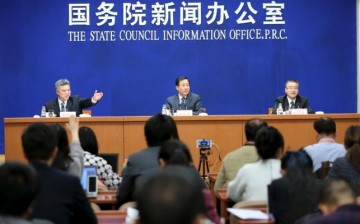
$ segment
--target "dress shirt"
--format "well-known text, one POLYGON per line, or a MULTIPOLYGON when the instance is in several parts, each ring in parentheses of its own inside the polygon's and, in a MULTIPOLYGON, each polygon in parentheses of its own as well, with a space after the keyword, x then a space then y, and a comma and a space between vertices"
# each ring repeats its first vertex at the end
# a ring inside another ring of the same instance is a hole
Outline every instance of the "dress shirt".
POLYGON ((320 168, 323 161, 327 161, 334 162, 336 158, 343 157, 345 156, 346 152, 346 151, 343 145, 338 143, 332 138, 321 138, 318 143, 305 147, 304 149, 309 155, 312 158, 313 162, 313 170, 314 172, 320 168))
POLYGON ((64 102, 64 108, 66 112, 66 109, 67 101, 62 101, 59 99, 58 98, 59 107, 61 112, 62 103, 64 102))

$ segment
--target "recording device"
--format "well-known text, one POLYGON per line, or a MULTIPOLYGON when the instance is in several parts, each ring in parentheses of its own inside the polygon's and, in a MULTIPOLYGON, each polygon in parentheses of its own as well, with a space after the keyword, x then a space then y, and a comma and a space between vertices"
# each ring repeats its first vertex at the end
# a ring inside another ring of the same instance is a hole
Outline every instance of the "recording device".
POLYGON ((196 143, 198 148, 201 149, 211 149, 212 143, 213 142, 209 139, 203 139, 201 140, 197 140, 196 143))
POLYGON ((95 175, 91 175, 89 176, 88 177, 88 181, 87 179, 88 184, 87 191, 86 193, 88 198, 96 198, 97 196, 97 190, 98 192, 97 185, 97 176, 95 175))

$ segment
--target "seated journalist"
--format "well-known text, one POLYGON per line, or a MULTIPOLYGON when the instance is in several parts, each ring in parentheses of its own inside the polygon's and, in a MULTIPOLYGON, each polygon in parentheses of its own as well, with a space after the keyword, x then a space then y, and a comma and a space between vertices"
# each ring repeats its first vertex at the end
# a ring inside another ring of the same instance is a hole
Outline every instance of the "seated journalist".
POLYGON ((82 109, 90 107, 96 104, 102 98, 103 94, 102 92, 97 92, 99 91, 95 90, 94 95, 90 98, 83 99, 78 96, 71 96, 71 92, 70 83, 67 79, 61 79, 57 81, 56 80, 55 86, 56 94, 59 96, 54 100, 50 101, 45 104, 46 111, 53 110, 56 116, 59 117, 60 115, 60 111, 74 111, 76 112, 76 116, 78 116, 82 113, 82 109))
POLYGON ((181 76, 176 79, 175 83, 178 94, 172 96, 167 98, 166 104, 168 108, 172 109, 175 113, 178 110, 192 110, 194 115, 198 115, 201 113, 205 113, 205 108, 202 107, 202 104, 200 96, 194 93, 190 93, 190 82, 188 78, 184 76, 181 76))
POLYGON ((299 91, 299 84, 298 80, 292 79, 288 79, 285 86, 285 91, 286 95, 282 96, 276 98, 275 103, 272 110, 272 114, 276 114, 276 111, 280 102, 282 105, 284 111, 288 111, 290 109, 301 108, 305 108, 307 109, 309 114, 313 114, 314 112, 311 108, 307 98, 302 96, 298 95, 299 91))

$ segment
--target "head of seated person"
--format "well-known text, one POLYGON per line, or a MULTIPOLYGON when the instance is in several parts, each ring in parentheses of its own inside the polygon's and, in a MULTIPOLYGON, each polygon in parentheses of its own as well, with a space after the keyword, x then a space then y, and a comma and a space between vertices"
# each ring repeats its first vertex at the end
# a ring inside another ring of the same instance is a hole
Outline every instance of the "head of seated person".
POLYGON ((97 156, 99 152, 98 144, 95 132, 89 127, 85 126, 79 128, 79 137, 81 145, 83 149, 84 150, 92 154, 97 156))
POLYGON ((147 144, 149 147, 160 146, 165 142, 168 140, 173 139, 179 139, 177 127, 175 122, 171 116, 169 116, 161 114, 156 114, 156 115, 150 118, 146 123, 144 129, 147 144))
POLYGON ((177 165, 188 166, 193 165, 193 160, 190 153, 188 148, 184 143, 179 140, 175 139, 171 139, 163 144, 160 149, 158 158, 160 167, 163 168, 168 165, 177 165))
POLYGON ((311 157, 302 149, 301 149, 297 151, 287 151, 283 157, 281 159, 281 171, 283 175, 298 177, 298 175, 311 174, 313 174, 312 169, 313 171, 313 163, 311 157))
POLYGON ((336 124, 334 120, 332 118, 328 117, 323 117, 316 120, 313 125, 315 132, 316 130, 317 136, 317 140, 327 137, 335 138, 336 132, 336 124))
POLYGON ((16 162, 7 162, 0 166, 0 216, 3 217, 9 216, 23 219, 27 219, 30 214, 33 201, 38 191, 39 185, 37 178, 36 172, 31 166, 23 164, 16 162))
POLYGON ((322 183, 320 188, 318 200, 320 209, 324 215, 328 215, 335 211, 339 207, 348 204, 354 204, 356 201, 356 196, 354 190, 346 180, 342 178, 326 178, 322 183))
POLYGON ((344 144, 346 151, 347 149, 346 157, 347 161, 353 166, 356 171, 360 173, 360 125, 351 125, 346 131, 344 140, 344 144))
POLYGON ((257 132, 263 127, 268 127, 268 125, 266 121, 261 119, 252 119, 248 121, 247 121, 245 125, 245 133, 246 139, 248 143, 250 142, 254 143, 257 132))
POLYGON ((277 159, 281 157, 283 153, 284 149, 284 140, 282 134, 275 128, 270 126, 268 127, 263 127, 257 132, 255 140, 255 145, 259 156, 262 160, 273 159, 277 159))
POLYGON ((148 180, 146 187, 142 188, 136 198, 137 207, 140 215, 140 222, 143 224, 166 224, 170 223, 175 224, 185 224, 194 223, 192 224, 200 223, 205 213, 205 208, 203 196, 201 189, 192 188, 190 183, 179 176, 162 173, 148 180))

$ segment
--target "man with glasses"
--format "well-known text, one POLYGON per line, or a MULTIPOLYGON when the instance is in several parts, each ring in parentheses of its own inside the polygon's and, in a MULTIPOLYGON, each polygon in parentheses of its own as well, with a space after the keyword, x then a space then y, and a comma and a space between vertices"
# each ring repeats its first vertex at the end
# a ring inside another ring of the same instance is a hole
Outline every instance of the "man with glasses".
POLYGON ((276 98, 275 103, 273 107, 272 114, 276 114, 277 109, 280 102, 282 104, 282 108, 285 112, 286 111, 290 109, 302 108, 306 108, 307 109, 309 114, 315 113, 314 112, 311 108, 307 98, 302 96, 298 95, 299 91, 299 84, 298 80, 292 79, 288 79, 285 86, 285 91, 286 95, 282 96, 276 98))

